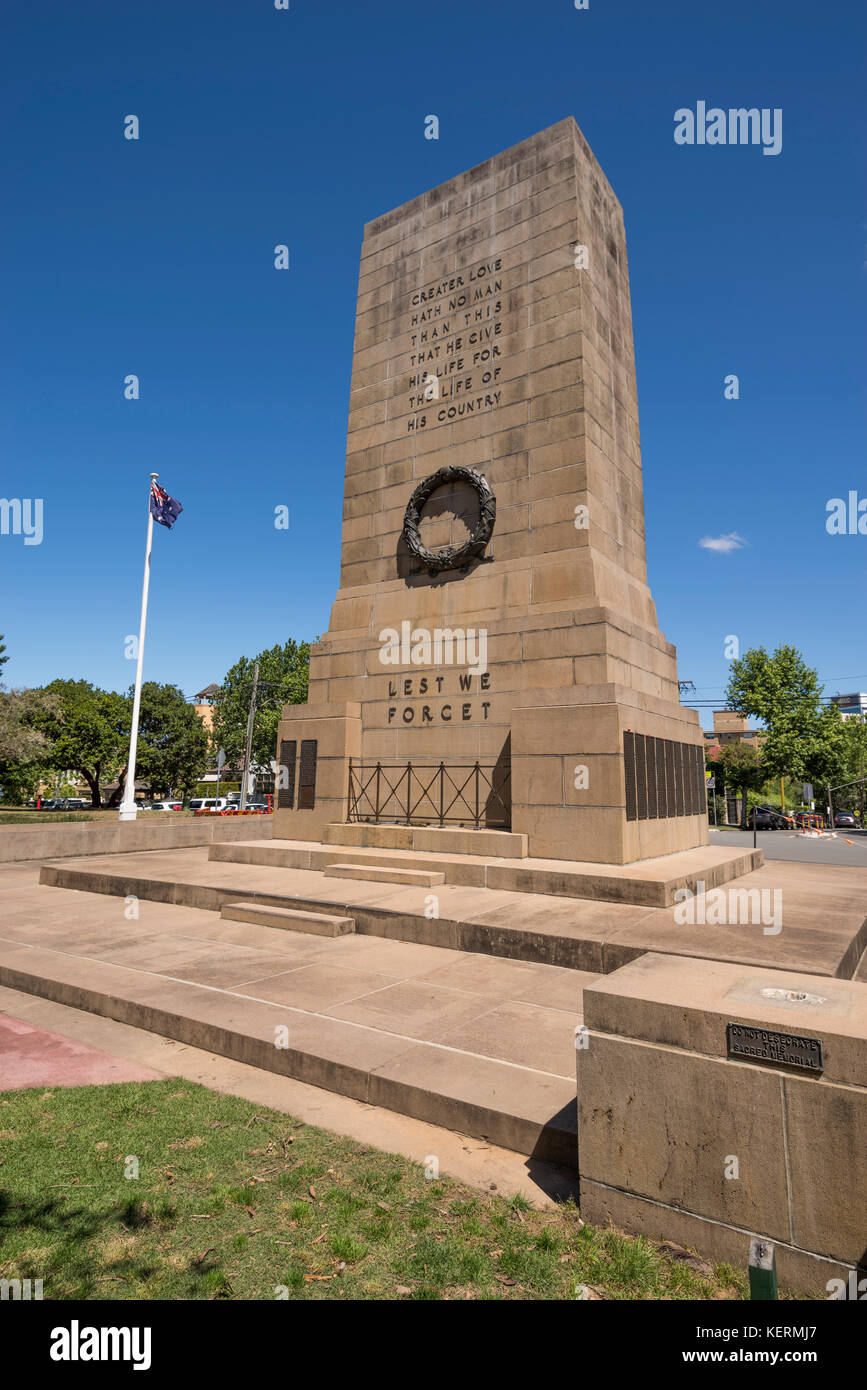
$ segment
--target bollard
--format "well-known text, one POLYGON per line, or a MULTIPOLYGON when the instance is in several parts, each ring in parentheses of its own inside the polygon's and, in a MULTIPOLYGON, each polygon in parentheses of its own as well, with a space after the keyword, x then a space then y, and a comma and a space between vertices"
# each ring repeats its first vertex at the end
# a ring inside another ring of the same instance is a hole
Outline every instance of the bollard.
POLYGON ((778 1291, 774 1244, 761 1238, 753 1238, 750 1243, 749 1256, 749 1280, 751 1301, 764 1300, 778 1300, 778 1291))

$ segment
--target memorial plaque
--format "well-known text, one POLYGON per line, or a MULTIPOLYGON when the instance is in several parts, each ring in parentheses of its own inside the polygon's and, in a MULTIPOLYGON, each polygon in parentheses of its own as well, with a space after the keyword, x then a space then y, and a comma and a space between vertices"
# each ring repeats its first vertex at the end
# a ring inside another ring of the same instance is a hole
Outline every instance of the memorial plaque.
POLYGON ((818 1073, 823 1072, 823 1058, 822 1043, 820 1039, 747 1025, 728 1022, 727 1027, 728 1056, 787 1066, 818 1073))
POLYGON ((315 802, 317 756, 318 740, 301 740, 300 755, 300 764, 298 794, 298 809, 313 809, 315 802))
POLYGON ((279 754, 279 764, 281 768, 285 768, 285 781, 281 776, 280 780, 283 784, 278 786, 277 803, 278 809, 290 809, 294 808, 297 740, 281 740, 279 754))

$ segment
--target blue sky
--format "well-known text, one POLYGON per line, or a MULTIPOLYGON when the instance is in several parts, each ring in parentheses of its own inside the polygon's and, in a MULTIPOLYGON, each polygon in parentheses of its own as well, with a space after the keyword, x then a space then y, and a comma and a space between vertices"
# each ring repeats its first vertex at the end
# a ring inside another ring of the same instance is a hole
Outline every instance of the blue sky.
POLYGON ((650 581, 663 631, 678 645, 680 674, 716 700, 728 676, 723 642, 797 644, 833 691, 867 688, 864 607, 867 536, 828 536, 826 500, 867 490, 863 448, 864 202, 857 148, 863 140, 863 6, 756 0, 700 7, 691 0, 594 0, 581 12, 571 0, 471 0, 459 10, 438 6, 293 0, 287 13, 265 0, 151 0, 145 5, 48 1, 3 14, 3 179, 1 495, 45 499, 43 544, 0 535, 0 629, 6 636, 8 685, 37 685, 61 674, 124 690, 134 677, 123 639, 137 631, 149 471, 185 506, 172 533, 156 527, 145 676, 195 693, 245 653, 325 630, 337 580, 346 423, 359 246, 364 222, 570 114, 575 116, 625 208, 638 369, 650 581), (783 108, 783 148, 675 146, 674 110, 697 104, 783 108), (701 549, 700 539, 735 533, 747 543, 728 554, 701 549), (291 271, 273 270, 274 244, 289 244, 291 271), (141 399, 123 400, 126 374, 140 376, 141 399), (141 139, 123 139, 123 118, 139 115, 141 139), (440 140, 423 139, 426 114, 440 116, 440 140), (739 375, 740 400, 723 399, 726 374, 739 375), (273 529, 274 507, 289 506, 289 532, 273 529))

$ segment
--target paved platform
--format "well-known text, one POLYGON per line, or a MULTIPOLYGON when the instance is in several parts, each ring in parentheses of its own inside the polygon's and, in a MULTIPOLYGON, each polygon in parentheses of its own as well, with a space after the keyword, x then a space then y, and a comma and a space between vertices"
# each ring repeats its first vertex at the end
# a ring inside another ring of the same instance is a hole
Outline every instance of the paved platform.
MULTIPOLYGON (((331 866, 355 864, 360 869, 438 873, 448 884, 557 897, 588 899, 650 907, 663 907, 675 904, 677 890, 701 883, 710 888, 723 885, 760 866, 764 856, 749 844, 738 847, 707 846, 626 865, 535 858, 522 855, 512 858, 478 852, 478 839, 496 832, 427 830, 427 839, 421 840, 422 830, 412 831, 413 848, 388 843, 395 833, 410 827, 370 826, 368 836, 348 835, 365 828, 358 825, 326 826, 326 833, 342 832, 340 843, 249 838, 244 844, 211 844, 208 857, 222 862, 325 871, 331 866), (451 852, 440 852, 437 845, 452 844, 451 852), (454 842, 463 835, 466 847, 460 850, 454 842)), ((495 836, 496 845, 512 836, 495 836)))
POLYGON ((125 1023, 431 1123, 479 1137, 527 1156, 574 1168, 576 1160, 574 1033, 580 1021, 583 986, 596 976, 574 970, 371 936, 348 935, 331 938, 221 919, 214 911, 41 887, 32 869, 3 890, 3 921, 0 930, 0 984, 125 1023))
POLYGON ((782 929, 766 935, 760 925, 678 925, 674 910, 446 884, 416 888, 358 879, 335 880, 318 871, 210 859, 206 847, 34 865, 0 865, 0 986, 100 1015, 256 1068, 485 1141, 549 1164, 576 1167, 575 1030, 582 1020, 584 988, 600 976, 650 951, 846 977, 855 973, 865 942, 866 874, 798 865, 766 865, 742 879, 740 885, 781 891, 782 929), (352 919, 356 931, 331 937, 256 921, 220 917, 222 906, 240 902, 352 919))
MULTIPOLYGON (((242 899, 279 907, 308 909, 354 918, 356 933, 605 974, 650 951, 851 978, 867 946, 867 870, 776 862, 747 873, 728 889, 780 892, 781 928, 768 935, 761 923, 679 924, 676 907, 657 909, 635 905, 448 884, 421 888, 329 878, 315 870, 238 863, 209 858, 205 847, 182 850, 85 858, 42 867, 41 884, 217 911, 226 903, 242 899)), ((21 905, 25 921, 33 907, 21 905)))

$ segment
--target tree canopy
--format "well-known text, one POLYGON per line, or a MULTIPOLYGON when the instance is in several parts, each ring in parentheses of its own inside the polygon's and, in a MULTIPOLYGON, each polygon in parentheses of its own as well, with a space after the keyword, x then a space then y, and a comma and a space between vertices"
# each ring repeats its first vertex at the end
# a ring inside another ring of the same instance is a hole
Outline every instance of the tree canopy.
POLYGON ((58 699, 53 712, 40 724, 50 744, 49 764, 58 771, 71 770, 76 772, 88 783, 94 808, 101 805, 101 782, 114 780, 124 769, 128 748, 132 704, 126 696, 96 688, 88 681, 56 679, 44 688, 58 699))
POLYGON ((816 670, 808 666, 800 652, 792 646, 781 645, 770 656, 764 647, 753 648, 732 662, 726 696, 727 708, 762 720, 767 732, 761 752, 769 776, 788 775, 802 781, 821 780, 821 772, 828 755, 828 743, 836 738, 841 718, 836 706, 822 707, 822 689, 816 670))
POLYGON ((209 741, 207 732, 193 706, 188 703, 180 689, 174 685, 144 682, 142 687, 135 777, 148 783, 152 794, 160 797, 172 794, 189 795, 206 767, 209 741))
POLYGON ((242 760, 245 750, 246 730, 256 660, 260 666, 252 749, 252 763, 266 767, 275 757, 280 710, 283 705, 304 703, 307 698, 310 642, 289 640, 251 658, 241 657, 226 674, 215 701, 213 738, 217 747, 222 747, 231 761, 242 760))

